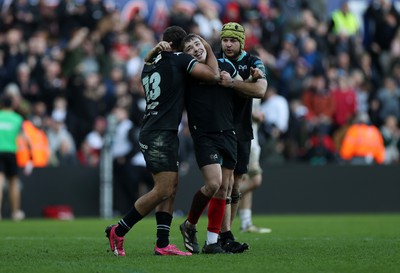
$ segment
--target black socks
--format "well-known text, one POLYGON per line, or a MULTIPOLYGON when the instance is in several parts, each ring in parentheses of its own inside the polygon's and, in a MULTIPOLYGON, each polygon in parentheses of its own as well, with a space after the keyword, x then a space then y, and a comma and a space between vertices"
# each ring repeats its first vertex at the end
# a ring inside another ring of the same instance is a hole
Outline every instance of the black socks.
POLYGON ((170 230, 172 219, 172 215, 166 212, 156 212, 155 217, 156 215, 157 229, 157 247, 162 248, 168 246, 169 242, 169 238, 170 230))
POLYGON ((133 207, 124 218, 121 219, 118 223, 118 225, 116 229, 115 230, 116 235, 120 237, 122 237, 138 222, 142 219, 143 219, 143 216, 137 211, 135 207, 133 207))

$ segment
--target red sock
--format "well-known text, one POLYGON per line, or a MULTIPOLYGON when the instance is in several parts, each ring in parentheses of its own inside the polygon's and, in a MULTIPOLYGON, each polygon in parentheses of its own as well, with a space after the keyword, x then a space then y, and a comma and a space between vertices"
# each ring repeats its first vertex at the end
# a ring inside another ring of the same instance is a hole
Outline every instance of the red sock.
POLYGON ((187 219, 191 224, 195 225, 204 211, 210 201, 210 198, 205 195, 199 190, 194 196, 192 202, 191 208, 187 219))
POLYGON ((219 234, 223 220, 224 215, 226 206, 226 199, 222 199, 212 198, 209 205, 208 212, 208 226, 207 230, 211 232, 219 234))

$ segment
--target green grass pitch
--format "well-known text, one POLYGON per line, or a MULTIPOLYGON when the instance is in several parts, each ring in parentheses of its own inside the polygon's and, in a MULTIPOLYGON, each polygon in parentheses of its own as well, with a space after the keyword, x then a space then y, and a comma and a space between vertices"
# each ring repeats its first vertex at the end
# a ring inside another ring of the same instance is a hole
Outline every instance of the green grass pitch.
MULTIPOLYGON (((245 273, 249 272, 272 273, 395 273, 400 272, 400 214, 352 214, 338 215, 255 215, 253 221, 258 225, 272 228, 272 234, 244 234, 239 232, 238 221, 234 225, 233 230, 237 239, 250 245, 250 250, 242 254, 222 255, 207 255, 201 254, 190 257, 164 256, 153 256, 153 250, 155 239, 155 220, 152 215, 148 216, 127 234, 125 242, 126 257, 115 257, 108 250, 108 241, 105 236, 104 230, 107 225, 114 223, 118 220, 88 219, 79 218, 71 221, 32 219, 16 222, 4 219, 0 223, 0 272, 5 273, 21 272, 26 273, 72 273, 77 272, 92 273, 150 273, 154 272, 167 273, 185 272, 192 273, 231 273, 236 272, 245 273)), ((183 249, 182 239, 178 227, 185 218, 175 218, 171 229, 171 242, 183 249)), ((198 238, 201 247, 206 237, 206 218, 202 217, 198 225, 198 238)))

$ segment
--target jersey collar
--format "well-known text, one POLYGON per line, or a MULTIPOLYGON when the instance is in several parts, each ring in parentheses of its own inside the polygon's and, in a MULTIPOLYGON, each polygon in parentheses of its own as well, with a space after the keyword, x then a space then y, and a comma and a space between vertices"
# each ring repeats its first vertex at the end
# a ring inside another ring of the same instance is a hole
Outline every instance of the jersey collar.
MULTIPOLYGON (((238 59, 236 60, 235 61, 235 62, 239 62, 240 61, 246 56, 247 52, 243 50, 242 51, 238 59)), ((224 53, 223 52, 223 57, 226 58, 224 53)))

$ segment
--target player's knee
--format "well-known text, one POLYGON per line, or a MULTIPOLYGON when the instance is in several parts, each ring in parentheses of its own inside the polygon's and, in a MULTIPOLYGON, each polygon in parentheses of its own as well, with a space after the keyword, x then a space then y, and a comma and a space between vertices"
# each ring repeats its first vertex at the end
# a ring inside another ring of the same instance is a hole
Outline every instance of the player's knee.
POLYGON ((262 169, 260 168, 255 169, 249 170, 249 171, 248 175, 252 185, 252 188, 257 188, 261 186, 262 182, 262 178, 261 173, 262 175, 262 169))
POLYGON ((254 183, 254 187, 257 188, 261 186, 262 184, 262 179, 258 179, 260 180, 256 180, 254 183))
POLYGON ((172 197, 170 196, 174 195, 170 192, 163 192, 165 193, 161 194, 160 199, 162 200, 166 200, 170 198, 172 197))
POLYGON ((256 176, 259 175, 263 174, 262 173, 262 169, 258 167, 257 168, 253 168, 249 169, 248 173, 247 174, 249 179, 251 179, 256 176))
POLYGON ((208 183, 205 186, 206 191, 212 194, 213 195, 220 189, 221 185, 222 184, 217 181, 212 181, 208 183))

